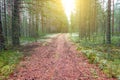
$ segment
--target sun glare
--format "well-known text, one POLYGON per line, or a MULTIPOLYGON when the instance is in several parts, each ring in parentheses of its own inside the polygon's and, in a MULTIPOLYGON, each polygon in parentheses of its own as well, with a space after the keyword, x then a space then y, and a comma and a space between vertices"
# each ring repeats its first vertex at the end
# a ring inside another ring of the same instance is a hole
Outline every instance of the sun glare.
POLYGON ((71 12, 75 10, 74 9, 75 5, 73 4, 75 4, 74 1, 75 0, 62 0, 62 3, 65 10, 65 12, 68 18, 68 20, 70 20, 71 12))

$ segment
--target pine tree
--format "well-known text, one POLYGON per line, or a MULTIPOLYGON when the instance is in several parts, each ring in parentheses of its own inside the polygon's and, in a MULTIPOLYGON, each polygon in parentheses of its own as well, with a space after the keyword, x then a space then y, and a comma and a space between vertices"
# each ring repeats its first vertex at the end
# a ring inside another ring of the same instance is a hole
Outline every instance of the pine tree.
POLYGON ((17 46, 20 45, 20 39, 19 41, 20 31, 19 33, 20 29, 19 31, 20 27, 20 23, 19 25, 20 21, 19 17, 20 18, 19 14, 19 10, 20 0, 14 0, 13 8, 12 17, 12 42, 13 46, 17 46))
POLYGON ((108 0, 108 23, 107 28, 106 39, 107 41, 106 40, 107 44, 111 44, 111 0, 108 0))
POLYGON ((0 3, 0 50, 3 50, 5 47, 4 43, 4 39, 3 32, 2 25, 1 12, 1 1, 0 3))

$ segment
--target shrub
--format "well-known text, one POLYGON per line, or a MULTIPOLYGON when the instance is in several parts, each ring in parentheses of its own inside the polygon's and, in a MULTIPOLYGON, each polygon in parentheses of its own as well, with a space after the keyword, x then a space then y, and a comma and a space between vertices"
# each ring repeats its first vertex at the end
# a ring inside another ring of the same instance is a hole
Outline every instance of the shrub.
POLYGON ((5 51, 1 52, 0 57, 0 80, 4 80, 4 78, 8 77, 8 75, 14 71, 16 65, 19 61, 22 56, 23 58, 23 54, 18 51, 14 51, 10 50, 12 51, 5 51))

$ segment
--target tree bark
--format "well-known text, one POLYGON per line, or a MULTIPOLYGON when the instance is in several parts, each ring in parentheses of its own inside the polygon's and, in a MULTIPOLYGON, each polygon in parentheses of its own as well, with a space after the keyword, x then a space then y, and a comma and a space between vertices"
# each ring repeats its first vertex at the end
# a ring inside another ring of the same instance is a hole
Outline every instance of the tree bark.
POLYGON ((3 33, 2 25, 1 12, 1 0, 0 3, 0 50, 3 50, 5 47, 4 41, 5 43, 3 33))
POLYGON ((113 2, 113 8, 112 19, 112 37, 114 34, 114 0, 113 0, 112 4, 113 2))
POLYGON ((20 29, 19 31, 20 27, 20 23, 19 25, 20 21, 19 17, 20 19, 19 14, 19 7, 20 3, 19 5, 20 1, 21 0, 14 0, 14 5, 13 3, 14 8, 13 6, 12 19, 12 42, 13 46, 19 46, 20 44, 20 39, 19 41, 20 32, 19 34, 20 29))
POLYGON ((4 0, 4 32, 6 44, 8 42, 7 37, 7 25, 6 12, 6 0, 4 0))
POLYGON ((111 0, 108 0, 108 23, 107 28, 106 39, 107 41, 106 40, 107 44, 111 44, 111 0))

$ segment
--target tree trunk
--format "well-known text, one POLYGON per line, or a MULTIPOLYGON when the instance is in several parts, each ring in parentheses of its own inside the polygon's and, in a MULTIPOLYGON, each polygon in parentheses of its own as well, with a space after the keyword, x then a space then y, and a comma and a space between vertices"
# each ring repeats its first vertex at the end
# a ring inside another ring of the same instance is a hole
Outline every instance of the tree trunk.
POLYGON ((113 0, 112 4, 113 2, 113 8, 112 19, 112 37, 114 34, 114 0, 113 0))
POLYGON ((8 42, 7 37, 7 25, 6 12, 6 0, 4 0, 4 19, 5 17, 4 22, 4 32, 6 44, 8 42))
POLYGON ((14 6, 13 4, 14 8, 13 6, 12 19, 12 42, 13 46, 19 46, 20 44, 20 39, 19 41, 20 32, 19 34, 20 29, 19 31, 20 27, 20 23, 19 25, 20 21, 19 16, 19 6, 20 0, 14 0, 14 6))
POLYGON ((2 25, 1 12, 1 0, 0 2, 0 50, 3 50, 5 47, 4 42, 4 38, 3 34, 2 25))
POLYGON ((106 40, 107 44, 111 44, 111 0, 108 0, 108 23, 107 28, 106 39, 107 41, 106 40))

